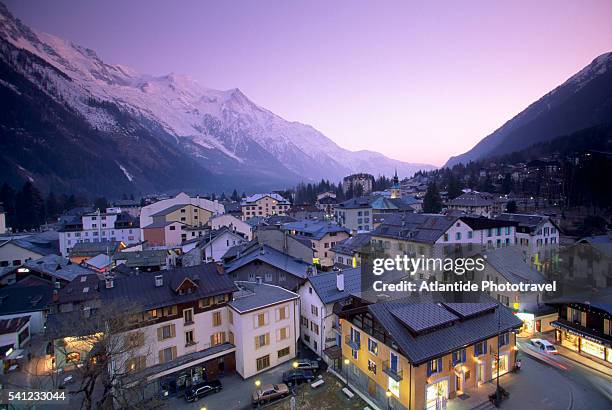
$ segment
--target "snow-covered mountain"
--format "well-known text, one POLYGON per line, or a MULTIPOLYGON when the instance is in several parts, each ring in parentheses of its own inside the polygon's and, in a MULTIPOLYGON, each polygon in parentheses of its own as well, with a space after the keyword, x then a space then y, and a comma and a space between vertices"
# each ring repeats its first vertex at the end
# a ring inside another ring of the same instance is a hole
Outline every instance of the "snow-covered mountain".
POLYGON ((612 122, 612 51, 598 56, 588 65, 559 86, 529 106, 494 132, 483 139, 469 151, 449 159, 445 166, 448 166, 505 154, 524 149, 534 144, 551 140, 557 137, 571 134, 583 129, 612 122))
MULTIPOLYGON (((69 149, 75 155, 104 165, 106 174, 114 174, 116 183, 126 190, 200 188, 215 189, 280 187, 300 180, 328 178, 334 180, 353 172, 365 172, 390 175, 396 167, 400 175, 408 176, 420 169, 433 169, 431 165, 403 163, 369 151, 352 152, 342 148, 311 126, 286 120, 252 102, 238 89, 223 91, 206 88, 187 76, 172 74, 160 77, 139 73, 129 67, 106 64, 92 50, 48 34, 36 32, 13 17, 0 2, 0 88, 6 108, 12 111, 9 101, 15 106, 34 108, 30 119, 40 123, 37 130, 24 118, 12 114, 0 120, 0 126, 10 135, 2 140, 3 147, 17 150, 5 160, 13 167, 5 179, 38 179, 61 190, 79 180, 69 173, 71 159, 59 154, 55 166, 46 166, 41 158, 32 158, 32 151, 46 144, 55 153, 59 142, 78 145, 69 149), (167 167, 178 166, 177 161, 191 170, 192 176, 184 176, 185 170, 170 172, 167 167), (115 147, 110 153, 103 147, 112 141, 115 147), (87 155, 78 152, 78 147, 89 147, 87 155), (169 154, 175 163, 163 164, 169 154), (54 113, 49 116, 44 115, 45 106, 54 113), (70 121, 65 120, 64 110, 70 113, 70 121), (60 133, 63 138, 53 137, 53 133, 60 133)), ((79 168, 89 175, 86 164, 79 168)), ((93 176, 88 182, 95 183, 93 176)))

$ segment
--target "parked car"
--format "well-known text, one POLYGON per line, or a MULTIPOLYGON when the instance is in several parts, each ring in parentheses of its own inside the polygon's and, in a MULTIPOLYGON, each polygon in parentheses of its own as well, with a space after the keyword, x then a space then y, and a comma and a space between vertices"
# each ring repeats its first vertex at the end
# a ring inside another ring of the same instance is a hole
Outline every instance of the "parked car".
POLYGON ((319 362, 315 360, 303 359, 301 359, 297 361, 297 367, 293 367, 296 369, 301 370, 310 370, 316 373, 319 369, 319 362))
POLYGON ((291 370, 283 373, 283 377, 282 379, 284 383, 291 387, 295 384, 299 385, 305 382, 310 382, 315 379, 315 375, 313 371, 309 370, 304 370, 299 369, 295 370, 291 370))
POLYGON ((266 385, 254 391, 252 395, 252 405, 263 404, 289 395, 289 390, 287 385, 283 383, 279 383, 281 384, 266 385))
POLYGON ((206 396, 211 393, 216 393, 222 390, 223 386, 219 380, 214 380, 210 381, 204 382, 194 385, 186 390, 185 395, 185 399, 189 402, 197 401, 199 399, 206 396))

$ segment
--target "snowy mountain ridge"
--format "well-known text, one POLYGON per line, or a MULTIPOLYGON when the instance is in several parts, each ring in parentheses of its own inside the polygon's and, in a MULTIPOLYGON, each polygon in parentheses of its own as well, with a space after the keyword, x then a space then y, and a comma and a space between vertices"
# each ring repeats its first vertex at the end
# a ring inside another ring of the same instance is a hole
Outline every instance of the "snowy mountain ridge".
MULTIPOLYGON (((364 151, 353 152, 342 148, 311 126, 286 120, 252 102, 238 89, 220 91, 204 87, 190 77, 173 73, 158 77, 140 73, 124 65, 110 65, 101 60, 94 51, 49 34, 36 32, 11 16, 7 9, 0 3, 0 37, 18 49, 26 50, 56 69, 55 74, 50 67, 44 68, 44 73, 26 69, 23 74, 36 83, 53 99, 67 105, 81 115, 95 128, 103 132, 124 133, 128 139, 133 137, 117 119, 118 114, 108 106, 119 107, 122 115, 126 115, 150 128, 161 128, 207 169, 220 176, 232 170, 232 166, 247 168, 253 167, 264 173, 287 173, 282 169, 264 169, 264 162, 269 162, 271 167, 283 165, 292 180, 329 178, 336 179, 353 172, 365 172, 390 175, 396 167, 401 175, 409 176, 420 169, 433 169, 432 165, 404 163, 374 152, 364 151)), ((121 168, 125 175, 135 175, 127 163, 121 168)))

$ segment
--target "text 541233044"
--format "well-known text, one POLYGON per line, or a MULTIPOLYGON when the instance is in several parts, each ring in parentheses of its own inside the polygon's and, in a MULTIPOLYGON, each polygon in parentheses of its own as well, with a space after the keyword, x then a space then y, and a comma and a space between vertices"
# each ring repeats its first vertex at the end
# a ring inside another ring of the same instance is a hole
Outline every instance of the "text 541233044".
POLYGON ((38 390, 28 390, 10 391, 11 390, 3 392, 2 403, 6 404, 20 402, 68 402, 68 396, 65 391, 59 390, 40 391, 38 390))

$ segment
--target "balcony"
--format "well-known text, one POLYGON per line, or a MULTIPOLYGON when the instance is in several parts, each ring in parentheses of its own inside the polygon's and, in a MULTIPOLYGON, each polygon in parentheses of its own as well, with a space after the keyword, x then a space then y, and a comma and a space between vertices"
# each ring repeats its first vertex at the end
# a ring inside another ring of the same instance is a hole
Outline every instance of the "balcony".
POLYGON ((387 360, 383 362, 383 372, 393 379, 398 382, 400 382, 403 378, 402 370, 399 370, 391 368, 389 360, 387 360))
POLYGON ((360 340, 355 340, 351 339, 350 335, 346 335, 345 338, 345 343, 350 347, 355 350, 359 350, 360 348, 360 340))
POLYGON ((332 330, 336 332, 341 335, 342 333, 342 328, 340 324, 341 323, 333 322, 332 326, 332 330))

